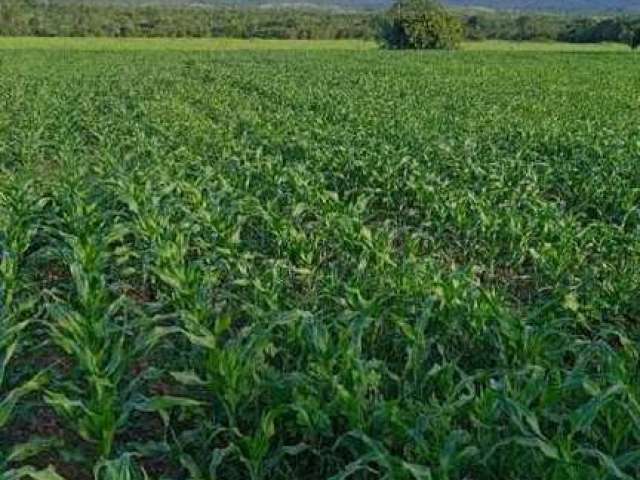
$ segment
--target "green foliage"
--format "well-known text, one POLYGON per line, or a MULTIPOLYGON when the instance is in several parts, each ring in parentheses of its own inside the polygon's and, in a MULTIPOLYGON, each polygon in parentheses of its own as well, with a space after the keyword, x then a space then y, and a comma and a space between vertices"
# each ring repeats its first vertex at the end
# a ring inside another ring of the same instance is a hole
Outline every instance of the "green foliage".
POLYGON ((626 42, 626 33, 631 23, 625 17, 597 18, 590 18, 576 18, 567 23, 566 27, 559 33, 559 40, 575 43, 626 42))
POLYGON ((281 8, 259 9, 255 8, 150 6, 131 6, 95 4, 68 5, 64 3, 32 3, 25 0, 9 0, 0 2, 0 35, 24 36, 121 37, 224 37, 247 38, 310 39, 335 39, 348 38, 365 39, 374 37, 372 26, 374 15, 369 12, 336 12, 328 10, 281 8))
POLYGON ((118 50, 120 42, 91 40, 84 51, 13 48, 1 51, 0 75, 0 479, 154 479, 478 479, 511 478, 572 480, 640 477, 640 302, 640 186, 637 87, 640 65, 631 53, 471 52, 439 56, 387 51, 187 51, 188 41, 176 52, 157 50, 168 41, 129 40, 135 51, 118 50))
POLYGON ((624 23, 621 29, 622 31, 620 36, 623 42, 630 46, 634 50, 640 47, 640 19, 637 18, 628 20, 624 23))
MULTIPOLYGON (((410 39, 400 21, 394 22, 389 15, 382 15, 380 11, 357 10, 353 11, 284 7, 261 8, 220 6, 214 7, 180 7, 175 4, 154 6, 129 3, 106 4, 100 1, 80 4, 59 1, 47 2, 24 0, 7 0, 0 3, 0 36, 118 37, 163 37, 305 39, 379 39, 388 44, 410 44, 410 39)), ((576 43, 621 42, 629 43, 633 37, 630 31, 635 23, 633 17, 611 16, 575 16, 529 12, 520 13, 469 8, 449 12, 462 23, 464 39, 473 40, 495 39, 510 40, 555 40, 576 43)), ((454 44, 459 41, 460 33, 457 22, 435 3, 418 1, 412 8, 412 2, 404 1, 403 8, 414 11, 413 36, 422 45, 454 44), (444 30, 449 33, 439 41, 431 32, 444 30), (431 12, 426 18, 418 19, 423 11, 431 12)))
POLYGON ((384 46, 391 49, 455 49, 463 39, 463 27, 459 20, 448 12, 440 5, 430 0, 398 0, 386 15, 381 20, 380 25, 379 38, 384 46))

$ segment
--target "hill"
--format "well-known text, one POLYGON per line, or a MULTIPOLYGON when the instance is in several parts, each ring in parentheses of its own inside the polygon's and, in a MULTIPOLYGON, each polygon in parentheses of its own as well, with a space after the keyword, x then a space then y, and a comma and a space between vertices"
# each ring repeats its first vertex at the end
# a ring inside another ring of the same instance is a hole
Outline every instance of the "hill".
POLYGON ((447 5, 468 7, 471 6, 486 7, 494 9, 505 10, 540 11, 588 12, 619 12, 640 11, 640 0, 529 0, 446 0, 447 5))
MULTIPOLYGON (((308 8, 310 6, 316 6, 328 8, 335 7, 353 9, 382 8, 391 4, 393 0, 302 0, 298 2, 290 0, 52 0, 56 3, 79 3, 93 5, 129 5, 133 6, 154 5, 181 6, 252 6, 275 7, 279 6, 308 8)), ((455 7, 481 7, 499 10, 537 11, 572 12, 640 12, 640 0, 444 0, 445 4, 455 7)))

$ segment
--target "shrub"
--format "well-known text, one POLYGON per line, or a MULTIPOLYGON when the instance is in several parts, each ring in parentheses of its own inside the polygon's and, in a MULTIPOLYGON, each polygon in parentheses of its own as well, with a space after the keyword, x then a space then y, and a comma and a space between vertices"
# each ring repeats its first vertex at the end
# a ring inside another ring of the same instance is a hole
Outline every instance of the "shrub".
POLYGON ((386 48, 397 49, 453 49, 458 47, 463 37, 463 28, 461 22, 455 17, 447 12, 441 5, 430 0, 398 0, 381 21, 379 36, 381 42, 386 48))

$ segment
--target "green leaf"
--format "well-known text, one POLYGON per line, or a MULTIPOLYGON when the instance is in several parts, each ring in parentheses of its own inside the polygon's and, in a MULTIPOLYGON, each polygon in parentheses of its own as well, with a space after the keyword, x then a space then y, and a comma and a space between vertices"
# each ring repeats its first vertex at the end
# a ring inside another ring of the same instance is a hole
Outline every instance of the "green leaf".
POLYGON ((94 476, 95 480, 146 480, 147 476, 145 471, 137 465, 133 454, 126 453, 115 459, 109 460, 104 460, 98 463, 94 469, 94 476))
POLYGON ((218 317, 216 321, 214 333, 217 336, 221 335, 227 331, 230 327, 232 321, 230 315, 225 315, 218 317))
POLYGON ((170 374, 175 380, 184 385, 191 386, 202 386, 207 385, 207 382, 198 376, 195 372, 191 371, 185 371, 181 372, 171 372, 170 374))
POLYGON ((560 455, 558 450, 555 446, 550 443, 539 438, 533 437, 514 437, 513 442, 519 445, 531 448, 535 448, 539 450, 543 453, 545 457, 555 460, 560 460, 560 455))
POLYGON ((422 465, 414 464, 412 463, 402 462, 402 468, 410 473, 412 477, 416 480, 431 480, 432 478, 431 470, 427 467, 422 465))
POLYGON ((53 466, 49 466, 47 469, 41 470, 37 470, 32 467, 25 467, 20 469, 14 470, 9 472, 9 478, 13 479, 18 480, 29 478, 33 480, 65 480, 64 477, 60 476, 55 470, 53 466))
POLYGON ((567 309, 573 312, 578 312, 580 308, 580 305, 576 296, 572 293, 565 295, 563 302, 563 306, 567 309))
POLYGON ((231 445, 225 448, 219 448, 215 449, 211 455, 209 466, 209 472, 210 480, 217 480, 217 470, 223 462, 227 456, 236 451, 237 451, 237 447, 233 443, 231 445))
MULTIPOLYGON (((181 454, 180 457, 180 462, 183 467, 189 472, 189 480, 205 480, 205 478, 201 471, 196 462, 191 455, 187 454, 181 454)), ((208 480, 213 480, 212 478, 208 480)))
POLYGON ((594 449, 581 449, 580 452, 587 456, 595 457, 599 462, 607 471, 611 475, 615 478, 621 480, 635 480, 631 476, 624 473, 616 463, 614 459, 608 455, 598 450, 594 449))
POLYGON ((6 462, 22 462, 41 453, 51 449, 51 448, 62 445, 62 441, 58 439, 34 438, 28 442, 12 446, 6 459, 6 462))
POLYGON ((42 388, 48 379, 45 372, 37 375, 23 385, 12 390, 0 401, 0 428, 2 428, 9 420, 16 406, 21 399, 31 393, 42 388))
POLYGON ((164 396, 155 396, 137 405, 137 410, 148 412, 155 412, 164 411, 179 407, 182 408, 187 408, 200 406, 204 403, 193 399, 166 395, 164 396))

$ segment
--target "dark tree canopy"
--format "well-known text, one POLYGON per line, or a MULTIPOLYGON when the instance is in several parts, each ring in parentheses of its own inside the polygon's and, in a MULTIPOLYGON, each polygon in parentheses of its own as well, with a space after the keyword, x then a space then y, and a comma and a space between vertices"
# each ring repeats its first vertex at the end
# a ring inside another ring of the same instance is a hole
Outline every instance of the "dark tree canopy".
POLYGON ((447 12, 442 5, 432 0, 398 0, 383 19, 381 23, 380 38, 385 47, 395 49, 453 49, 457 47, 463 38, 463 28, 460 20, 447 12))
POLYGON ((625 24, 624 28, 624 32, 622 36, 623 41, 629 45, 634 50, 640 48, 640 19, 636 19, 635 21, 630 21, 625 24))

